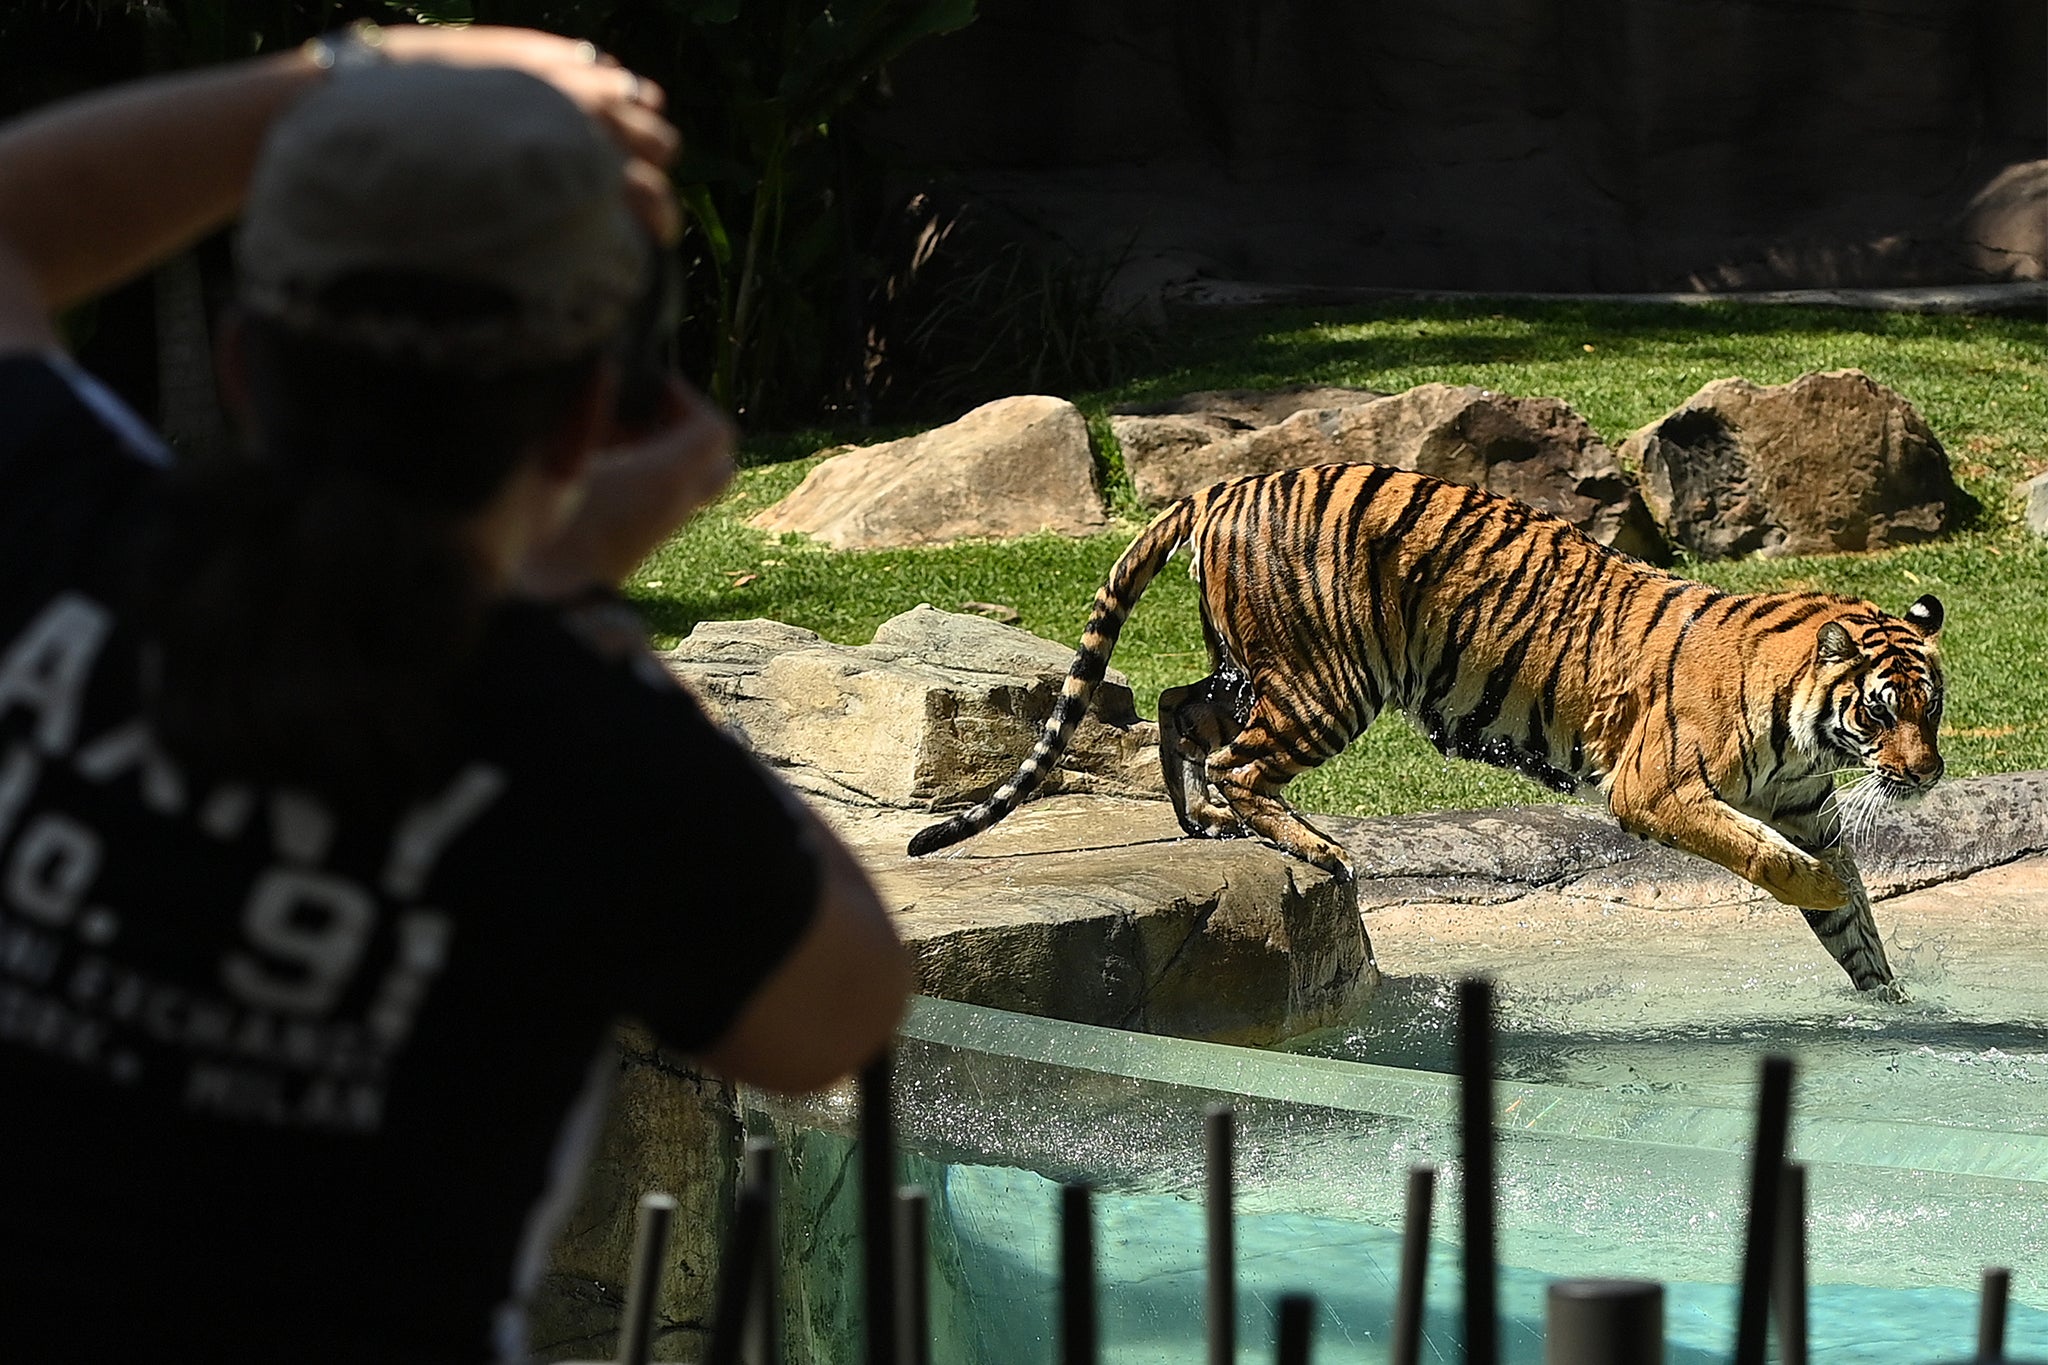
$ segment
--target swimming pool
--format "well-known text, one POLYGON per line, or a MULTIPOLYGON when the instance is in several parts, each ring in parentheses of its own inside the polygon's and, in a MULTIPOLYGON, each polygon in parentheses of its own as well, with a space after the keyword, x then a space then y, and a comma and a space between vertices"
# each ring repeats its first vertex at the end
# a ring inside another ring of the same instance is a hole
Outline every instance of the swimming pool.
MULTIPOLYGON (((1200 1360, 1203 1315, 1202 1114, 1214 1102, 1236 1105, 1241 1359, 1270 1360, 1273 1306, 1281 1292, 1316 1294, 1318 1361, 1375 1362, 1386 1356, 1406 1167, 1421 1160, 1442 1166, 1423 1359, 1459 1359, 1454 1079, 1449 1076, 1453 981, 1394 979, 1356 1024, 1273 1053, 1074 1025, 934 1000, 918 1001, 897 1054, 897 1092, 906 1177, 931 1190, 935 1360, 1041 1365, 1052 1358, 1058 1181, 1095 1183, 1105 1360, 1121 1365, 1200 1360)), ((1745 1021, 1722 1030, 1557 1032, 1565 1017, 1511 1008, 1503 1014, 1499 1082, 1503 1344, 1509 1362, 1540 1362, 1543 1289, 1554 1277, 1645 1276, 1666 1283, 1667 1357, 1675 1364, 1728 1357, 1757 1060, 1768 1049, 1801 1056, 1791 1151, 1809 1167, 1812 1341, 1816 1359, 1860 1365, 1966 1356, 1974 1341, 1977 1274, 1988 1263, 2014 1267, 2009 1352, 2048 1354, 2048 1114, 2034 1098, 2048 1075, 2048 1038, 2032 1027, 1971 1024, 1938 1007, 1877 1019, 1745 1021)), ((789 1163, 784 1238, 793 1359, 825 1359, 851 1341, 854 1182, 848 1172, 850 1104, 844 1097, 799 1106, 762 1102, 751 1121, 776 1131, 789 1163)))

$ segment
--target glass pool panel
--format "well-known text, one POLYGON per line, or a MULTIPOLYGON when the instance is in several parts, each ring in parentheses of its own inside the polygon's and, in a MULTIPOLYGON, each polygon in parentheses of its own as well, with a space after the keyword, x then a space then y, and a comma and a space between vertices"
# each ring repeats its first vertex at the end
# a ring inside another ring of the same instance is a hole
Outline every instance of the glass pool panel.
MULTIPOLYGON (((1057 1182, 1077 1178, 1095 1183, 1104 1360, 1119 1365, 1201 1361, 1203 1320, 1202 1120, 1211 1103, 1236 1106, 1240 1359, 1269 1361, 1277 1295, 1298 1289, 1317 1296, 1316 1359, 1326 1365, 1383 1361, 1398 1265, 1405 1169, 1420 1160, 1440 1166, 1424 1360, 1459 1360, 1455 1080, 1447 1074, 1326 1056, 1258 1051, 1076 1025, 920 999, 897 1055, 897 1096, 907 1178, 931 1189, 936 1360, 1045 1365, 1054 1358, 1057 1182)), ((1509 1078, 1499 1083, 1503 1342, 1509 1362, 1539 1362, 1544 1286, 1562 1276, 1646 1276, 1666 1283, 1667 1358, 1676 1365, 1729 1355, 1757 1055, 1780 1040, 1735 1039, 1690 1051, 1671 1039, 1669 1063, 1698 1082, 1633 1084, 1645 1059, 1564 1058, 1567 1083, 1509 1078)), ((1791 1148, 1809 1166, 1812 1336, 1816 1359, 1848 1365, 1927 1361, 1968 1354, 1974 1341, 1977 1274, 1991 1263, 2015 1268, 2007 1347, 2013 1355, 2048 1355, 2048 1126, 2031 1107, 2000 1128, 1989 1096, 1961 1101, 1962 1121, 1943 1124, 1874 1117, 1856 1102, 1804 1104, 1804 1070, 1791 1148)), ((803 1106, 764 1102, 759 1118, 799 1154, 811 1189, 850 1207, 850 1109, 844 1096, 803 1106)), ((844 1329, 857 1288, 807 1283, 793 1290, 819 1350, 844 1329)), ((1503 1070, 1561 1070, 1504 1034, 1503 1070)), ((804 1256, 812 1280, 858 1273, 852 1257, 804 1256)), ((832 1214, 789 1205, 821 1238, 832 1214)), ((1358 1053, 1359 1041, 1325 1038, 1310 1045, 1358 1053)))

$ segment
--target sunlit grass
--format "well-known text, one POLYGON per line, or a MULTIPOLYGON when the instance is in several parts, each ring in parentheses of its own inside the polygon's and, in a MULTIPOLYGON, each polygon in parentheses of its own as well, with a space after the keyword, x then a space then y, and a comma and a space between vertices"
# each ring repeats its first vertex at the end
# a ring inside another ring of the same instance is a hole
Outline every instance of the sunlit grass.
MULTIPOLYGON (((1430 380, 1563 398, 1614 446, 1715 378, 1733 375, 1775 384, 1812 370, 1860 367, 1912 400, 1949 451, 1959 479, 1984 505, 1974 526, 1937 544, 1880 554, 1694 566, 1686 571, 1731 590, 1806 587, 1863 595, 1895 611, 1929 590, 1943 597, 1949 617, 1943 640, 1951 684, 1944 747, 1953 775, 2048 766, 2048 546, 2023 531, 2015 482, 2048 467, 2048 329, 2035 319, 1928 317, 1800 309, 1505 303, 1474 308, 1429 303, 1338 311, 1214 315, 1175 328, 1154 371, 1108 392, 1074 395, 1101 440, 1110 407, 1199 389, 1333 383, 1393 392, 1430 380)), ((748 467, 730 497, 652 557, 632 590, 659 636, 673 640, 704 619, 774 617, 844 643, 866 642, 880 622, 923 601, 952 610, 970 600, 1015 606, 1025 629, 1054 640, 1076 640, 1095 590, 1138 524, 1082 541, 1050 536, 923 550, 836 554, 796 537, 767 537, 743 521, 794 487, 812 462, 799 457, 854 434, 819 432, 750 442, 748 467)), ((1358 814, 1549 800, 1533 783, 1480 765, 1445 760, 1398 720, 1388 717, 1335 762, 1297 782, 1290 794, 1306 809, 1358 814)), ((1158 691, 1206 671, 1191 584, 1171 569, 1151 587, 1115 654, 1148 714, 1158 691)), ((1114 506, 1131 511, 1128 488, 1112 491, 1114 506)))

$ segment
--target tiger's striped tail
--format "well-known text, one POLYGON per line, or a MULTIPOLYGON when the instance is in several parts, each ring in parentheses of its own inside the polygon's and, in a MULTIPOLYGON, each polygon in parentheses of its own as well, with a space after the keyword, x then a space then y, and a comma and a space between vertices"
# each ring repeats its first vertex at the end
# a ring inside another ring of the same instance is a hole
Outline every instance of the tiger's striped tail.
POLYGON ((1093 610, 1055 707, 1036 746, 1011 777, 980 804, 918 832, 907 846, 910 856, 922 856, 976 835, 995 825, 1024 801, 1056 768, 1105 673, 1119 633, 1146 588, 1189 534, 1194 522, 1194 500, 1181 499, 1156 518, 1124 552, 1097 593, 1093 610))

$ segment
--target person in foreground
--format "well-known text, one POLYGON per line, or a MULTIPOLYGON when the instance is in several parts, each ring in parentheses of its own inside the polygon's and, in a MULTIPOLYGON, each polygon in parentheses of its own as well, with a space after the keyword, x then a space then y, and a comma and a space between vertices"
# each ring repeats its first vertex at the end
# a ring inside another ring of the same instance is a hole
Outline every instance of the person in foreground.
POLYGON ((907 957, 848 851, 669 682, 610 589, 731 476, 729 424, 673 377, 630 431, 617 419, 621 331, 650 271, 650 240, 675 233, 661 92, 577 43, 529 31, 406 28, 130 87, 62 105, 0 130, 0 1098, 0 1231, 9 1264, 0 1328, 9 1360, 488 1361, 524 1354, 522 1313, 602 1112, 613 1020, 631 1018, 723 1075, 774 1089, 810 1089, 850 1073, 887 1045, 910 987, 907 957), (220 379, 247 453, 184 465, 62 352, 54 318, 239 216, 236 317, 222 332, 220 379))

